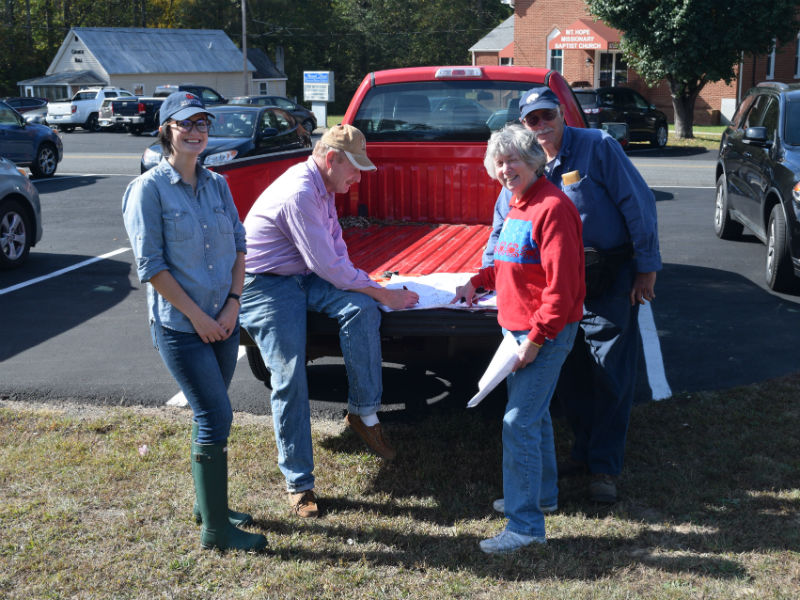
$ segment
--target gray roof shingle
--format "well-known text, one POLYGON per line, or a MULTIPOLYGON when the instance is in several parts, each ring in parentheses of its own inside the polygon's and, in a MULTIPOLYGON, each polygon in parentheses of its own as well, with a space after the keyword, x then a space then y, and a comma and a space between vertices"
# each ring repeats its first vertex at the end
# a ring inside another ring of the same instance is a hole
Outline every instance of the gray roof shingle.
MULTIPOLYGON (((198 30, 142 28, 99 28, 72 28, 71 33, 78 36, 109 74, 203 72, 233 72, 242 70, 242 52, 222 30, 198 30)), ((250 69, 255 70, 250 62, 250 69)))
POLYGON ((472 46, 468 51, 501 51, 514 41, 514 15, 512 15, 472 46))

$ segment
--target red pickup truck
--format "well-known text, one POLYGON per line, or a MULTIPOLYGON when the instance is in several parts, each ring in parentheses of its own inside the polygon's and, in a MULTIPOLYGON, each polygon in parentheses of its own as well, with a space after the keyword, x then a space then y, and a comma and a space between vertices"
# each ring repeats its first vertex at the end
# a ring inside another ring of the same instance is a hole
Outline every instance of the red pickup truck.
MULTIPOLYGON (((360 183, 336 199, 351 260, 379 280, 391 274, 421 275, 439 272, 475 272, 481 266, 481 256, 490 232, 494 204, 501 187, 488 176, 483 165, 486 143, 492 131, 519 117, 518 100, 529 88, 547 84, 560 98, 568 125, 585 127, 583 112, 564 78, 557 72, 544 69, 487 65, 483 67, 416 67, 368 73, 355 93, 342 121, 360 128, 367 140, 367 152, 378 171, 363 174, 360 183)), ((410 366, 431 364, 464 352, 492 353, 500 337, 495 313, 433 309, 384 313, 381 328, 384 359, 410 366)), ((231 162, 216 168, 227 180, 243 221, 259 194, 288 167, 307 158, 308 151, 231 162)), ((308 324, 308 358, 340 355, 336 323, 327 317, 311 313, 308 324)), ((268 382, 268 373, 253 342, 244 334, 249 364, 257 377, 268 382)))

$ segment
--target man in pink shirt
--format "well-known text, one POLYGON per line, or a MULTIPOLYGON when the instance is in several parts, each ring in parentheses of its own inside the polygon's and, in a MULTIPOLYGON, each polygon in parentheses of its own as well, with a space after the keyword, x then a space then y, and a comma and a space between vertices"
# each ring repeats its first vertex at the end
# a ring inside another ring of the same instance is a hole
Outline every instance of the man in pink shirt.
POLYGON ((271 402, 279 466, 285 477, 293 511, 301 517, 315 517, 318 513, 314 482, 308 391, 306 375, 306 310, 321 312, 337 320, 340 330, 340 342, 349 382, 347 423, 374 452, 389 460, 397 454, 385 438, 377 418, 382 392, 379 302, 394 309, 409 308, 419 301, 416 292, 384 289, 351 263, 339 224, 335 204, 335 193, 346 193, 351 185, 360 181, 362 171, 377 169, 366 155, 366 141, 361 131, 349 125, 337 125, 325 133, 306 162, 291 167, 261 194, 243 222, 247 233, 246 278, 241 300, 241 323, 257 344, 271 375, 271 402))

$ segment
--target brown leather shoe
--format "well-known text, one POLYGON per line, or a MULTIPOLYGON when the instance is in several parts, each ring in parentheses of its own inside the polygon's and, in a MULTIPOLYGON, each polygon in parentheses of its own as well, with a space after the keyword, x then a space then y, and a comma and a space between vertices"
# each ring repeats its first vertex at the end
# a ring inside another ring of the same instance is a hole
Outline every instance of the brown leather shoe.
POLYGON ((310 518, 317 517, 319 513, 317 503, 317 498, 313 490, 311 489, 296 493, 290 493, 290 502, 292 510, 296 515, 302 518, 310 518))
POLYGON ((396 458, 396 450, 392 448, 384 436, 380 423, 370 427, 366 426, 358 415, 348 413, 345 419, 346 424, 364 441, 369 448, 385 459, 390 460, 396 458))

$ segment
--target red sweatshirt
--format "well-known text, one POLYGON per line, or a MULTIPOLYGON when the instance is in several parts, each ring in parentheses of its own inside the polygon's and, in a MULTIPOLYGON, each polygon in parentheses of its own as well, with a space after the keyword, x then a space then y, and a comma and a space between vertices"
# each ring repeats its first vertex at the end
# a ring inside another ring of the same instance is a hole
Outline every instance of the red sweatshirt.
POLYGON ((521 199, 512 198, 509 213, 504 223, 494 253, 494 266, 483 268, 471 280, 473 286, 497 290, 498 321, 505 329, 513 331, 529 330, 528 339, 537 344, 543 344, 546 339, 555 339, 566 324, 581 320, 585 290, 582 226, 578 211, 570 199, 544 177, 540 177, 528 189, 521 199))

